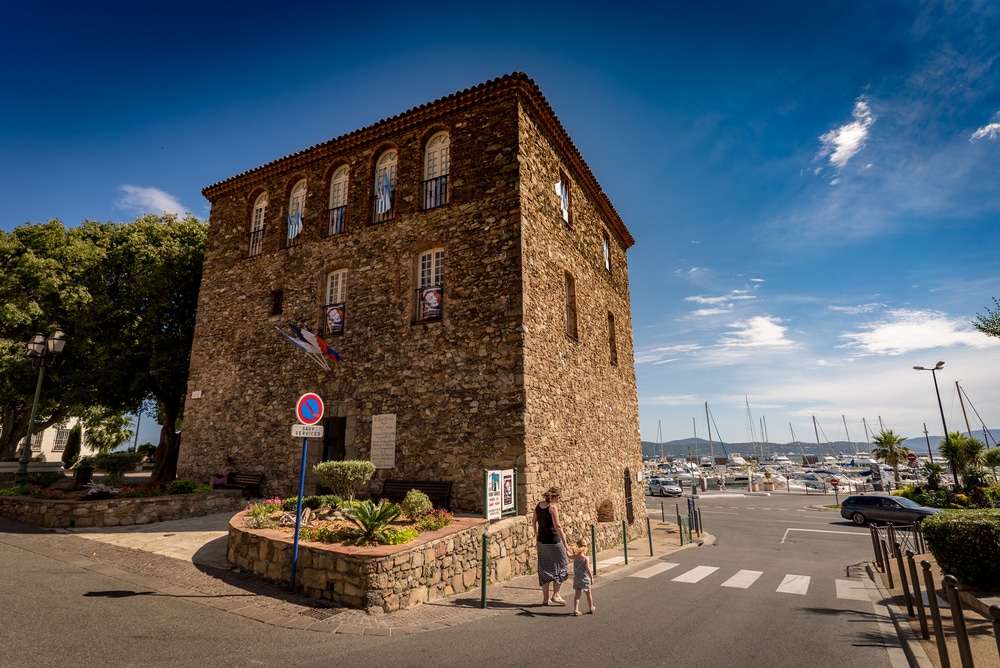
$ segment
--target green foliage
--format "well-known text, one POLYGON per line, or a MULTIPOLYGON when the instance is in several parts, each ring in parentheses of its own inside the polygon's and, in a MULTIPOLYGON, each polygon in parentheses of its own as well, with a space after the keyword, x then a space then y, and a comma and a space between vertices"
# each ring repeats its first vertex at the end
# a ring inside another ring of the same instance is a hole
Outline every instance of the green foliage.
POLYGON ((278 512, 282 510, 283 500, 276 497, 274 498, 255 503, 248 504, 246 512, 247 516, 252 516, 257 517, 270 515, 278 512))
POLYGON ((157 448, 156 445, 147 442, 139 445, 136 449, 136 452, 140 453, 147 459, 153 456, 157 448))
POLYGON ((28 492, 28 487, 23 485, 4 489, 0 489, 0 496, 25 496, 28 492))
POLYGON ((401 508, 396 504, 381 498, 377 503, 366 501, 353 504, 343 510, 344 516, 356 524, 362 530, 362 535, 355 541, 355 545, 363 545, 371 543, 386 544, 388 537, 386 530, 389 524, 401 514, 401 508))
MULTIPOLYGON (((959 475, 965 478, 967 471, 982 466, 984 445, 981 441, 958 432, 949 432, 947 440, 942 440, 939 449, 942 455, 950 461, 959 475)), ((969 483, 963 480, 964 485, 968 487, 969 483)))
POLYGON ((29 481, 33 484, 43 488, 47 488, 55 482, 64 478, 64 474, 60 472, 47 472, 45 473, 39 473, 29 474, 29 481))
POLYGON ((69 469, 74 465, 81 452, 82 440, 82 427, 78 422, 70 430, 61 459, 64 468, 69 469))
POLYGON ((927 489, 911 486, 903 487, 898 494, 925 506, 939 508, 944 508, 948 507, 948 492, 943 490, 927 489))
POLYGON ((421 516, 433 509, 432 503, 426 494, 416 489, 411 489, 407 493, 403 501, 400 505, 403 513, 411 522, 415 522, 421 516))
POLYGON ((317 542, 332 543, 338 543, 347 541, 356 540, 360 532, 357 528, 335 528, 327 526, 316 527, 306 526, 300 528, 299 536, 301 540, 317 542))
POLYGON ((60 499, 64 496, 62 490, 51 490, 41 486, 33 486, 28 490, 28 494, 34 498, 51 499, 60 499))
POLYGON ((393 545, 405 544, 413 540, 419 536, 419 531, 414 528, 409 528, 395 529, 390 527, 385 530, 385 543, 393 545))
POLYGON ((343 500, 339 496, 332 494, 327 495, 320 495, 316 497, 309 497, 318 499, 318 508, 327 507, 334 509, 340 506, 343 500))
POLYGON ((993 301, 996 308, 992 310, 987 307, 986 314, 977 314, 976 320, 972 322, 973 326, 979 331, 989 336, 996 337, 1000 337, 1000 300, 993 296, 993 301))
POLYGON ((128 442, 133 437, 132 424, 132 418, 122 410, 111 410, 101 406, 92 406, 83 410, 81 418, 87 429, 87 444, 90 449, 100 454, 110 453, 120 446, 128 442))
MULTIPOLYGON (((316 510, 323 507, 336 508, 341 501, 341 499, 335 495, 313 495, 303 497, 302 503, 302 507, 312 510, 316 510)), ((296 511, 298 504, 298 496, 285 498, 282 502, 282 510, 288 512, 292 512, 296 511)))
POLYGON ((278 525, 276 521, 267 515, 248 515, 244 518, 244 525, 251 529, 269 529, 276 528, 278 525))
POLYGON ((882 429, 872 440, 871 456, 882 461, 893 467, 895 483, 901 482, 898 468, 900 463, 906 462, 910 449, 902 445, 906 437, 896 434, 891 430, 882 429))
POLYGON ((922 531, 929 549, 944 573, 953 575, 962 583, 982 590, 995 591, 1000 588, 1000 509, 986 510, 961 510, 939 514, 926 518, 922 524, 922 531))
POLYGON ((94 469, 105 474, 103 482, 107 486, 117 487, 122 485, 125 473, 133 471, 141 461, 142 455, 132 452, 115 452, 111 453, 104 453, 94 456, 94 469))
POLYGON ((148 498, 166 495, 167 491, 164 487, 157 484, 146 485, 126 486, 122 487, 117 495, 118 498, 148 498))
POLYGON ((358 490, 368 482, 374 474, 376 469, 372 462, 361 460, 348 460, 344 461, 325 461, 317 464, 312 468, 320 485, 331 490, 337 495, 349 500, 354 500, 358 490))
POLYGON ((450 525, 453 521, 453 514, 444 509, 434 509, 423 516, 419 521, 419 529, 422 531, 435 531, 450 525))
MULTIPOLYGON (((177 479, 170 482, 165 485, 165 490, 167 494, 186 494, 195 492, 201 485, 197 481, 190 479, 177 479)), ((140 453, 134 453, 141 455, 140 453)))
POLYGON ((941 486, 945 469, 943 465, 931 462, 925 462, 923 465, 924 473, 927 478, 927 486, 932 490, 938 490, 941 486))

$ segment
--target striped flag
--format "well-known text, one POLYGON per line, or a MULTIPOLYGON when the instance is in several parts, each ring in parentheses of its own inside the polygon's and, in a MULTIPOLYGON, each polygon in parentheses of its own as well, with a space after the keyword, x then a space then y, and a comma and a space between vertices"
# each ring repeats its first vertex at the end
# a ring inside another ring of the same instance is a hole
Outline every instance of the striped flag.
POLYGON ((338 363, 343 361, 341 356, 334 350, 321 338, 313 333, 311 329, 305 324, 305 332, 302 333, 308 340, 311 339, 320 350, 324 354, 331 359, 338 363))
POLYGON ((292 239, 298 236, 301 232, 303 227, 301 213, 298 209, 294 212, 289 214, 288 220, 287 233, 288 238, 292 239))

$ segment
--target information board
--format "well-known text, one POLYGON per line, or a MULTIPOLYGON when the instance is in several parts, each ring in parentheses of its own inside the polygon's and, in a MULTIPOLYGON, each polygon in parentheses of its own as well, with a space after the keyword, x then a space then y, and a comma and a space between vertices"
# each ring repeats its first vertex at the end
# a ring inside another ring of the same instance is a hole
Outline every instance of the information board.
POLYGON ((396 432, 396 414, 380 414, 372 416, 371 445, 371 461, 377 469, 387 469, 395 467, 396 432))

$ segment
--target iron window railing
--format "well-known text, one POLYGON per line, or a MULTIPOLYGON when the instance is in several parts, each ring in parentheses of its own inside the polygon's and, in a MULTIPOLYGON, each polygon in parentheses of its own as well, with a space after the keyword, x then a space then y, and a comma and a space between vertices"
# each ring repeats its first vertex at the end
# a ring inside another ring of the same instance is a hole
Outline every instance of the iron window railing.
POLYGON ((343 233, 345 229, 346 213, 346 205, 329 209, 329 220, 327 234, 330 236, 343 233))
POLYGON ((264 233, 264 228, 250 232, 247 234, 247 257, 253 257, 261 254, 263 249, 264 233))
POLYGON ((441 176, 423 181, 423 209, 432 209, 449 203, 449 189, 448 185, 449 176, 446 174, 441 176))

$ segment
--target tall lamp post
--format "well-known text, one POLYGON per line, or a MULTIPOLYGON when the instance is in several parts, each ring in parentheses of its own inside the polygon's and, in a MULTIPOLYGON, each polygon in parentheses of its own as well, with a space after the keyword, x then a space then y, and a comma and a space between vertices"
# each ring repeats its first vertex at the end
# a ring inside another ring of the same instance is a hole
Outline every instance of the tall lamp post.
POLYGON ((932 368, 928 368, 921 366, 913 366, 915 370, 931 371, 934 382, 935 390, 936 394, 945 435, 944 437, 947 449, 950 454, 949 459, 950 459, 954 482, 955 487, 958 485, 958 479, 954 455, 955 453, 951 452, 950 441, 937 381, 936 380, 936 371, 942 369, 945 363, 944 361, 940 361, 932 368))
POLYGON ((28 483, 28 466, 31 456, 31 443, 45 369, 53 364, 58 356, 63 352, 66 342, 66 336, 64 332, 58 329, 47 338, 41 334, 34 335, 27 345, 25 355, 31 359, 33 366, 39 369, 39 373, 29 422, 28 431, 24 448, 22 452, 15 480, 18 485, 28 483))

